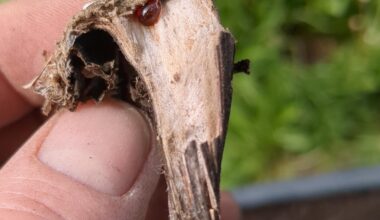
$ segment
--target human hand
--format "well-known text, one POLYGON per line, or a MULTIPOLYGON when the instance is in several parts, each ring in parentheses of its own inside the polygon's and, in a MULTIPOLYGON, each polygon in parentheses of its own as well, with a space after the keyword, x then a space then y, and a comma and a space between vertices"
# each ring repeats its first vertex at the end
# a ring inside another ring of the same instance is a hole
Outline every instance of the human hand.
MULTIPOLYGON (((43 54, 50 54, 70 18, 81 9, 86 1, 80 0, 53 1, 49 0, 16 0, 0 5, 0 147, 0 163, 10 159, 0 170, 0 219, 145 219, 167 219, 166 187, 160 175, 161 162, 155 143, 155 136, 146 120, 138 111, 128 104, 109 99, 100 105, 89 103, 81 105, 74 114, 64 110, 47 120, 41 128, 37 129, 43 122, 38 110, 42 103, 41 99, 22 87, 40 72, 45 61, 43 54), (34 132, 33 136, 9 159, 12 150, 17 148, 34 132)), ((237 206, 227 194, 222 195, 222 215, 224 219, 238 219, 239 213, 237 206)))

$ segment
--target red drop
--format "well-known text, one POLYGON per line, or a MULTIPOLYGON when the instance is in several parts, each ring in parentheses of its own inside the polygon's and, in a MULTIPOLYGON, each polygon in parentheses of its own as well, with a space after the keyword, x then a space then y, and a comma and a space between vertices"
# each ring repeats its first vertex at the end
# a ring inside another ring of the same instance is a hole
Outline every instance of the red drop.
POLYGON ((158 22, 161 12, 161 1, 159 0, 148 0, 148 1, 145 5, 137 7, 134 13, 135 17, 139 20, 139 22, 146 26, 151 26, 158 22))

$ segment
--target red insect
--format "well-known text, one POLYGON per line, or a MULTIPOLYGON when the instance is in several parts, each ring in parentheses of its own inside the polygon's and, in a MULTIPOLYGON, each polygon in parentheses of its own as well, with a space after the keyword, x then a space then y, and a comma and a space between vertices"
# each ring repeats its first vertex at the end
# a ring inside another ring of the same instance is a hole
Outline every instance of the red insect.
POLYGON ((135 17, 139 20, 139 22, 146 26, 151 26, 158 22, 161 12, 161 1, 159 0, 148 0, 144 5, 140 6, 137 7, 134 13, 135 17))

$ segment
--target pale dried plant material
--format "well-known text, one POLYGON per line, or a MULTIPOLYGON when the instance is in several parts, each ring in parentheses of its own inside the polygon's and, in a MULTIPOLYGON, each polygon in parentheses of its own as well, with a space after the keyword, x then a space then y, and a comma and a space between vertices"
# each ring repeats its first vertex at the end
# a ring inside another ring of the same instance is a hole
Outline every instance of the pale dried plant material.
POLYGON ((142 109, 150 119, 156 131, 159 144, 162 148, 165 163, 164 170, 168 186, 170 219, 219 219, 219 189, 220 167, 231 99, 231 82, 233 69, 234 39, 220 24, 212 0, 167 0, 162 2, 162 10, 160 20, 153 26, 144 26, 131 16, 137 6, 145 4, 146 0, 99 0, 86 5, 81 13, 73 18, 57 48, 41 74, 29 85, 33 90, 45 97, 44 113, 49 113, 61 108, 75 109, 79 102, 93 99, 99 102, 106 96, 113 96, 131 103, 142 109))
MULTIPOLYGON (((112 30, 105 30, 106 27, 110 28, 114 22, 121 22, 120 18, 131 15, 136 6, 144 4, 146 0, 100 0, 86 3, 84 9, 79 15, 75 16, 65 33, 63 39, 58 43, 58 47, 53 55, 48 62, 43 71, 28 87, 32 87, 34 91, 45 97, 43 112, 47 114, 59 108, 67 108, 71 110, 75 109, 79 101, 85 101, 86 98, 93 98, 98 101, 101 101, 107 93, 117 89, 117 76, 118 66, 117 54, 102 54, 105 53, 119 52, 113 48, 106 48, 114 45, 103 45, 103 48, 98 48, 98 53, 94 56, 109 56, 107 57, 100 57, 104 60, 94 60, 92 56, 84 53, 90 53, 94 51, 84 51, 83 44, 79 43, 75 43, 81 40, 79 38, 94 30, 102 30, 109 31, 110 35, 112 30), (92 79, 88 86, 83 81, 86 79, 92 79), (97 91, 90 91, 99 88, 89 88, 91 86, 95 87, 104 86, 97 91), (75 68, 84 68, 77 71, 75 68), (86 94, 90 92, 97 94, 86 94), (78 88, 86 86, 87 88, 78 88), (104 83, 103 86, 98 84, 104 83), (85 89, 89 91, 81 91, 85 89), (84 79, 77 79, 79 77, 84 79)), ((94 47, 98 46, 95 40, 90 46, 94 47)), ((106 37, 111 36, 101 33, 106 37)))

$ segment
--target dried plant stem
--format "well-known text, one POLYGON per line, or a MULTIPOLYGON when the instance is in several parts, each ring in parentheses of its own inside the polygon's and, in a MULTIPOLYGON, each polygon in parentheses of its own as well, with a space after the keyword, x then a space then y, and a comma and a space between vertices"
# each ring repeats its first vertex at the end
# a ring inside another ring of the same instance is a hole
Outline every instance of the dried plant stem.
POLYGON ((99 102, 106 96, 113 96, 129 102, 144 110, 150 118, 158 136, 157 140, 162 148, 165 172, 169 195, 170 219, 196 219, 203 220, 220 218, 219 205, 219 188, 220 168, 230 106, 231 94, 231 75, 233 71, 234 39, 220 24, 212 0, 170 0, 162 2, 162 11, 160 21, 152 27, 141 26, 131 15, 135 7, 144 3, 144 0, 101 0, 92 4, 75 17, 67 29, 62 40, 41 74, 30 85, 34 90, 46 98, 44 112, 48 113, 60 108, 68 108, 74 111, 78 102, 94 99, 99 102))

